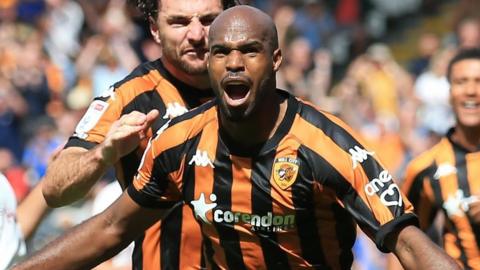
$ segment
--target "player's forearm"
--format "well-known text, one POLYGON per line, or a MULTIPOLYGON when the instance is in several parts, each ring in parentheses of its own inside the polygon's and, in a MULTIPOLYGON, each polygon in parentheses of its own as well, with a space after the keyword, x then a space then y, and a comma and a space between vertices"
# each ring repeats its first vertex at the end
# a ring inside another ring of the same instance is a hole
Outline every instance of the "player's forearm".
POLYGON ((116 228, 101 215, 94 218, 83 223, 56 240, 49 244, 44 248, 13 268, 13 270, 24 270, 28 269, 45 270, 61 270, 90 269, 102 262, 112 257, 124 248, 131 240, 121 236, 121 231, 116 228))
POLYGON ((35 187, 22 201, 17 208, 17 220, 20 226, 23 236, 27 239, 31 237, 35 231, 43 217, 47 213, 49 209, 43 196, 42 195, 42 180, 35 187))
POLYGON ((68 148, 62 151, 59 155, 49 166, 43 182, 43 194, 48 205, 52 207, 58 207, 66 205, 76 201, 84 197, 101 176, 102 177, 110 165, 103 160, 101 145, 98 146, 88 151, 83 149, 77 148, 72 149, 68 148))
POLYGON ((413 226, 408 226, 399 232, 396 241, 392 242, 393 249, 395 254, 398 258, 403 267, 407 270, 419 269, 432 270, 450 270, 461 269, 455 261, 436 245, 424 234, 417 228, 413 226))

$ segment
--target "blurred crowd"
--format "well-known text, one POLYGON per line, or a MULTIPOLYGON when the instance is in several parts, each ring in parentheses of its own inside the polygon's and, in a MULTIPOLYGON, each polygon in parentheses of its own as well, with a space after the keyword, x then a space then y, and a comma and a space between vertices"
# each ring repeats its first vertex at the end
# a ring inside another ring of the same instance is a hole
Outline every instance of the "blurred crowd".
MULTIPOLYGON (((374 148, 392 174, 401 182, 405 163, 435 143, 454 122, 448 99, 449 86, 445 76, 447 63, 458 48, 480 47, 480 0, 405 0, 401 1, 379 0, 244 0, 243 3, 253 5, 271 14, 277 25, 285 62, 278 74, 279 85, 325 110, 335 113, 357 130, 374 148), (406 28, 415 27, 415 22, 430 16, 443 16, 439 13, 441 5, 456 2, 451 22, 445 25, 443 33, 424 32, 419 35, 417 47, 411 48, 416 56, 401 64, 396 60, 390 46, 406 28)), ((161 57, 161 49, 150 37, 148 26, 134 6, 125 0, 0 0, 0 172, 4 174, 13 187, 18 201, 22 200, 44 175, 48 162, 71 134, 93 98, 108 90, 110 85, 126 76, 130 70, 141 62, 161 57)), ((107 200, 100 190, 114 179, 110 173, 87 200, 51 212, 29 244, 33 251, 61 232, 96 212, 95 206, 107 200)), ((364 260, 370 262, 375 253, 356 252, 358 269, 385 269, 385 260, 377 260, 377 265, 362 266, 364 260)), ((365 243, 360 239, 358 244, 364 247, 365 243)))

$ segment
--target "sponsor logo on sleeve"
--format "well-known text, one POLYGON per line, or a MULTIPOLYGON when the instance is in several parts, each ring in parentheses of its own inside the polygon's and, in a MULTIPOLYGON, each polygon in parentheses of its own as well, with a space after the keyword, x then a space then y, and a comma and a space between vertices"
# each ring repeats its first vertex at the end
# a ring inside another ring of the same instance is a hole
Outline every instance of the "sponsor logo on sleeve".
POLYGON ((386 206, 402 206, 403 203, 401 194, 400 189, 397 184, 392 181, 392 177, 386 169, 379 174, 378 178, 373 179, 367 184, 366 184, 364 189, 367 195, 372 196, 377 194, 381 191, 380 195, 380 199, 382 203, 386 206))
POLYGON ((87 111, 78 124, 75 130, 74 136, 83 139, 87 138, 88 136, 87 132, 91 130, 98 122, 103 114, 107 109, 109 105, 107 102, 102 101, 98 100, 94 100, 90 105, 87 111))

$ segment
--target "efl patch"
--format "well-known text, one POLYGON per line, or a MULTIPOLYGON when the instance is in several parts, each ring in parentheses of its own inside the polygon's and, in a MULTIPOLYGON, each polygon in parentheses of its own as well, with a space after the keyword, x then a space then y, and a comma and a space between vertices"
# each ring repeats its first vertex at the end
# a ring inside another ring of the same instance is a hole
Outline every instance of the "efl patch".
POLYGON ((87 111, 78 124, 75 130, 75 134, 74 135, 80 138, 84 139, 88 136, 87 133, 89 131, 96 125, 103 114, 107 109, 109 105, 108 103, 100 100, 94 100, 90 105, 87 111))
POLYGON ((291 186, 295 181, 297 177, 299 168, 299 163, 297 159, 289 157, 282 157, 276 159, 273 166, 273 178, 275 182, 280 188, 284 190, 291 186))

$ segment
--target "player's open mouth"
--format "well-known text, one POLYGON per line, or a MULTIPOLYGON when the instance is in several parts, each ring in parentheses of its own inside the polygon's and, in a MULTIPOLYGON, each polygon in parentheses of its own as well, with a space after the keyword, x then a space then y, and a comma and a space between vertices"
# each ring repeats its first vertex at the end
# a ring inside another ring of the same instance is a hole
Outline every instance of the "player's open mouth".
POLYGON ((222 86, 225 92, 225 96, 227 103, 231 106, 237 106, 243 103, 248 97, 250 92, 251 84, 249 80, 245 78, 241 77, 237 77, 233 78, 225 78, 222 83, 222 86))

